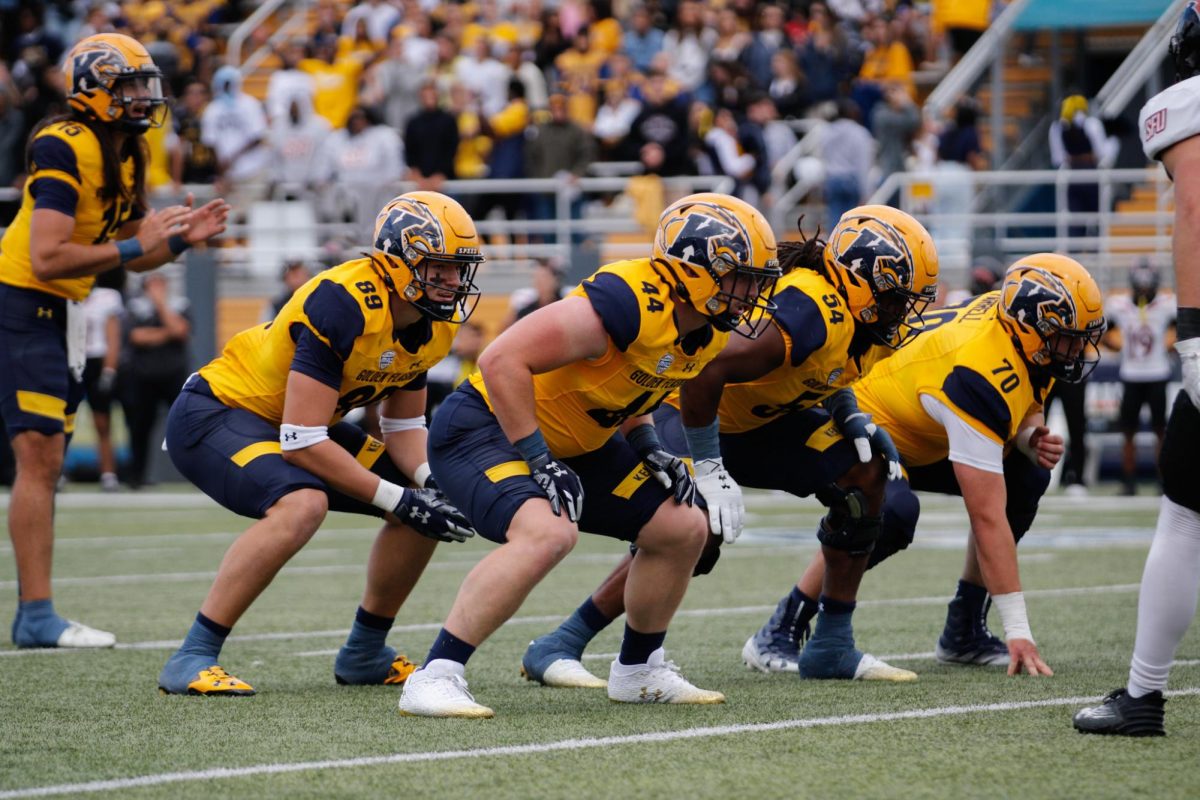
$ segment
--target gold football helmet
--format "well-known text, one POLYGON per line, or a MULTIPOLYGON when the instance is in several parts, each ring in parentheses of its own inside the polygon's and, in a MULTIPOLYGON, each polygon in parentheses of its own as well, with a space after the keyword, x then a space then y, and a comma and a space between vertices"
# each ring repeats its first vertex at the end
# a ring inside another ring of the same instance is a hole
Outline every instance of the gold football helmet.
POLYGON ((763 214, 739 198, 715 193, 701 193, 687 196, 668 207, 660 218, 653 247, 652 262, 681 298, 710 319, 716 328, 737 332, 750 338, 756 337, 777 307, 770 300, 777 279, 782 274, 778 262, 775 236, 763 214))
POLYGON ((64 62, 65 86, 68 104, 75 110, 106 124, 115 124, 125 131, 137 134, 162 126, 167 110, 166 102, 162 89, 162 74, 143 45, 129 36, 115 33, 101 33, 82 39, 67 55, 64 62))
POLYGON ((478 267, 485 259, 480 250, 480 239, 472 219, 457 201, 440 193, 429 191, 414 191, 394 198, 381 210, 376 219, 373 251, 386 265, 393 289, 428 316, 443 321, 461 323, 468 319, 478 302, 480 291, 473 282, 478 267), (454 285, 447 284, 430 270, 432 266, 449 264, 458 268, 454 285), (439 300, 431 296, 431 290, 452 293, 453 299, 439 300))
POLYGON ((843 295, 854 318, 865 325, 882 344, 897 349, 910 341, 924 328, 923 311, 937 297, 938 257, 931 235, 914 217, 900 210, 885 205, 868 205, 852 209, 844 214, 828 237, 824 255, 828 274, 843 295))
POLYGON ((1008 268, 1001 290, 1000 318, 1027 362, 1044 370, 1057 379, 1072 383, 1082 382, 1099 363, 1098 343, 1106 327, 1103 311, 1103 298, 1096 282, 1082 265, 1068 257, 1051 253, 1040 253, 1021 259, 1008 268))

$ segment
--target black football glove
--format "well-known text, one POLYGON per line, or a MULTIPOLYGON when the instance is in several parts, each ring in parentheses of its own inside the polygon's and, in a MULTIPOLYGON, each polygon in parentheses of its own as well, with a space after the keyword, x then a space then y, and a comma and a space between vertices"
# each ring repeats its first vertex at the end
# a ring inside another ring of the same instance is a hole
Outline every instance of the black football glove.
POLYGON ((531 476, 545 493, 550 502, 552 511, 560 517, 565 509, 568 520, 576 524, 581 517, 584 492, 580 479, 576 473, 560 461, 556 460, 548 453, 542 453, 529 462, 531 476))
POLYGON ((696 494, 696 484, 684 461, 662 449, 653 449, 640 454, 643 461, 653 476, 667 489, 673 491, 675 503, 693 506, 696 494))
POLYGON ((476 534, 468 519, 436 489, 418 489, 404 488, 402 498, 392 513, 401 521, 425 537, 446 542, 462 542, 476 534))

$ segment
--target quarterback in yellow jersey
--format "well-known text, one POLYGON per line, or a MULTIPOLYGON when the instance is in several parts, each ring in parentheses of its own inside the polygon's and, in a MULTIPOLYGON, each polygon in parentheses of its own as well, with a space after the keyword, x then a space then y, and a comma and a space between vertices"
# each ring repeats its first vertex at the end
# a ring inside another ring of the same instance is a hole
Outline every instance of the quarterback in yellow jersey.
POLYGON ((467 521, 435 488, 425 459, 425 372, 449 353, 456 326, 469 316, 479 295, 472 278, 483 258, 473 221, 454 199, 432 192, 414 192, 392 199, 377 216, 372 252, 319 274, 299 288, 274 319, 234 336, 221 355, 189 379, 168 416, 166 445, 179 471, 225 508, 258 520, 230 546, 188 636, 160 673, 159 688, 172 694, 249 695, 255 690, 218 666, 220 649, 233 626, 283 565, 312 538, 330 509, 381 517, 385 520, 370 556, 366 589, 348 639, 334 662, 334 679, 343 684, 399 684, 415 666, 384 643, 395 616, 432 555, 437 541, 462 541, 474 533, 467 521), (349 410, 381 401, 382 444, 342 418, 349 410))
MULTIPOLYGON (((692 454, 700 471, 711 460, 722 464, 739 484, 805 496, 815 494, 832 509, 817 533, 832 568, 820 598, 830 619, 810 646, 806 677, 912 681, 915 676, 855 650, 849 622, 857 587, 878 531, 888 473, 899 476, 899 461, 883 430, 871 429, 854 404, 852 385, 876 363, 912 341, 921 329, 921 312, 936 296, 938 257, 928 232, 908 214, 885 206, 864 206, 846 212, 825 241, 782 244, 784 275, 776 284, 776 311, 761 337, 736 340, 655 414, 655 424, 668 451, 692 454)), ((532 642, 523 659, 523 672, 533 680, 556 686, 587 686, 595 682, 579 661, 585 645, 623 610, 628 559, 555 631, 532 642)), ((798 646, 791 628, 797 617, 817 608, 818 593, 803 597, 795 588, 780 603, 773 623, 746 643, 742 656, 749 666, 764 671, 800 671, 798 646)), ((721 537, 710 537, 695 573, 706 574, 718 560, 721 537)), ((735 539, 741 522, 734 518, 725 540, 735 539)))
POLYGON ((63 618, 53 610, 51 584, 54 491, 83 391, 85 352, 82 300, 88 296, 97 275, 121 267, 134 271, 148 271, 176 258, 185 248, 222 233, 229 207, 219 198, 196 210, 188 203, 155 211, 146 202, 147 149, 142 134, 162 124, 166 108, 161 88, 162 75, 143 46, 128 36, 108 32, 84 38, 64 58, 68 113, 41 121, 31 136, 26 153, 27 178, 19 212, 0 242, 0 407, 17 463, 8 521, 20 586, 19 606, 11 633, 18 647, 110 647, 115 636, 63 618))
MULTIPOLYGON (((940 662, 1007 666, 1009 673, 1053 674, 1041 658, 1031 634, 1021 588, 1015 547, 1032 524, 1051 469, 1063 454, 1063 440, 1044 427, 1043 400, 1054 381, 1081 382, 1099 362, 1098 342, 1105 329, 1100 288, 1078 262, 1057 254, 1036 254, 1019 260, 1007 270, 1001 289, 926 316, 931 330, 911 346, 877 367, 856 388, 861 410, 890 432, 907 469, 907 479, 888 484, 882 534, 869 558, 871 567, 911 543, 920 508, 914 490, 962 495, 971 525, 965 568, 935 651, 940 662), (1007 643, 990 634, 985 621, 992 602, 999 608, 1007 643)), ((820 585, 820 565, 814 563, 801 581, 801 587, 820 585)))
POLYGON ((530 314, 505 331, 479 357, 479 372, 442 404, 430 425, 430 463, 449 499, 463 509, 481 535, 500 544, 469 573, 423 666, 408 679, 399 705, 403 714, 435 717, 491 717, 493 710, 475 701, 465 684, 465 664, 476 648, 517 610, 528 593, 573 547, 580 530, 637 542, 638 550, 628 577, 629 619, 619 656, 610 669, 608 696, 616 702, 720 703, 724 695, 695 687, 664 659, 662 644, 710 528, 695 493, 730 480, 722 469, 699 474, 695 483, 683 461, 662 451, 649 416, 671 391, 700 373, 725 345, 732 329, 753 336, 774 308, 769 299, 779 271, 774 236, 762 214, 741 200, 723 195, 699 193, 675 202, 660 217, 652 257, 605 265, 567 297, 530 314))

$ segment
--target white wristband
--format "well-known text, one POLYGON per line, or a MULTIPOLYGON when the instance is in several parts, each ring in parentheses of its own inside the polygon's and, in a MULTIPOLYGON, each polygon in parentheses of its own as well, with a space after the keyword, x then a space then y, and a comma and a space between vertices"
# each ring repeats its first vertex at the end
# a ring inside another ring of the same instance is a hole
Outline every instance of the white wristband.
POLYGON ((992 600, 999 612, 1005 632, 1006 640, 1010 642, 1016 639, 1022 639, 1034 642, 1029 625, 1023 593, 1019 591, 1001 595, 993 595, 992 600))
POLYGON ((1031 426, 1021 429, 1018 433, 1015 439, 1015 444, 1018 450, 1028 457, 1032 461, 1037 462, 1037 454, 1031 444, 1032 437, 1035 427, 1031 426))
POLYGON ((422 429, 426 427, 426 421, 424 416, 420 416, 411 418, 393 418, 380 416, 379 421, 381 433, 386 434, 410 430, 422 429))
POLYGON ((427 462, 424 462, 415 469, 412 477, 415 484, 419 487, 424 487, 431 474, 431 470, 427 462))
POLYGON ((280 427, 280 443, 282 451, 292 451, 307 448, 329 439, 327 426, 301 426, 284 423, 280 427))
POLYGON ((381 478, 374 496, 371 502, 374 506, 388 512, 394 512, 397 506, 403 498, 404 492, 404 488, 381 478))

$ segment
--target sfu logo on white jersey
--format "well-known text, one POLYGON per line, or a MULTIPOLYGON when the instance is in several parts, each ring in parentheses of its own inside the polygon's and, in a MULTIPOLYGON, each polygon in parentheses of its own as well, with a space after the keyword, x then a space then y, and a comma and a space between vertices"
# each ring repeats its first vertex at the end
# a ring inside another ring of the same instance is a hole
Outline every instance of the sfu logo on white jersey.
POLYGON ((1145 122, 1144 140, 1148 142, 1157 135, 1166 130, 1167 124, 1167 109, 1163 108, 1148 117, 1145 122))

